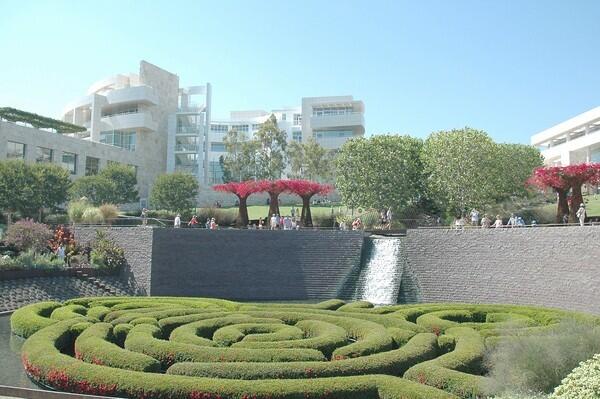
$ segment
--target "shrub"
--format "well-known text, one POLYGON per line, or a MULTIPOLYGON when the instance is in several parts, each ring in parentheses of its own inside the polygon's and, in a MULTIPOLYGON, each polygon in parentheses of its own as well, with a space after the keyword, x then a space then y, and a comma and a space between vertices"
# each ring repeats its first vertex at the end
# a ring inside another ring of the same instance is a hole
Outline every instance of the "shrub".
POLYGON ((127 264, 125 257, 124 250, 117 245, 102 232, 97 230, 96 234, 96 238, 92 244, 92 248, 90 258, 92 265, 103 271, 110 272, 116 272, 122 269, 127 264))
POLYGON ((82 217, 81 222, 91 224, 101 224, 104 222, 104 218, 102 213, 99 208, 93 207, 88 207, 83 213, 82 217))
POLYGON ((86 210, 93 206, 86 200, 75 200, 69 202, 67 209, 68 215, 71 222, 76 223, 81 223, 83 219, 83 215, 86 210))
POLYGON ((600 392, 600 354, 596 354, 590 360, 584 361, 568 375, 554 391, 550 398, 553 399, 593 399, 597 398, 600 392))
POLYGON ((11 321, 14 332, 29 337, 22 348, 23 362, 28 374, 35 380, 60 390, 126 397, 143 397, 184 399, 268 399, 334 398, 355 399, 471 399, 483 396, 487 379, 482 361, 487 340, 512 340, 524 335, 536 336, 559 327, 558 322, 567 317, 589 321, 591 326, 599 325, 600 318, 562 311, 520 306, 447 304, 386 306, 375 308, 365 302, 345 305, 342 301, 329 301, 317 304, 244 304, 215 299, 154 297, 144 298, 99 298, 75 298, 64 304, 45 303, 24 307, 13 314, 11 321))
POLYGON ((29 250, 40 253, 48 250, 49 242, 52 236, 52 232, 46 224, 37 223, 30 219, 23 219, 9 226, 4 238, 5 242, 15 246, 20 251, 27 251, 29 250))
POLYGON ((119 215, 119 211, 118 207, 112 204, 103 204, 98 208, 101 214, 104 221, 110 224, 112 220, 116 219, 119 215))
POLYGON ((520 336, 502 340, 486 355, 486 362, 492 378, 491 384, 488 389, 493 392, 510 391, 528 393, 551 393, 578 363, 589 358, 596 353, 600 353, 600 327, 594 324, 573 320, 566 320, 554 328, 536 336, 520 336))

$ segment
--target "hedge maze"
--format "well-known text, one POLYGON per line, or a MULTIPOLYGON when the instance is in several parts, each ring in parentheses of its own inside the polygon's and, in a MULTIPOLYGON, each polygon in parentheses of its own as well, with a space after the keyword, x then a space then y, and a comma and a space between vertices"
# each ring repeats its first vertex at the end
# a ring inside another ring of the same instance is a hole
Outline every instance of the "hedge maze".
POLYGON ((123 297, 119 298, 79 298, 62 303, 44 302, 22 307, 11 316, 12 333, 28 338, 22 348, 22 362, 30 377, 43 385, 64 391, 134 398, 239 399, 343 398, 428 399, 471 398, 485 396, 486 371, 482 363, 484 351, 502 339, 524 334, 539 334, 553 328, 564 318, 587 318, 591 316, 549 309, 516 306, 440 304, 426 305, 395 305, 375 308, 367 302, 347 303, 335 300, 314 304, 247 304, 215 299, 152 297, 123 297))

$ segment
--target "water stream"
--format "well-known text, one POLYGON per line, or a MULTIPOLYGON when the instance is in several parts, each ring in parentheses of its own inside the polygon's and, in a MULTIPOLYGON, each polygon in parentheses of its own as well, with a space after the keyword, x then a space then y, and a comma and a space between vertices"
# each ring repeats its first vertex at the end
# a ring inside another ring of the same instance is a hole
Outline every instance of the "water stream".
POLYGON ((370 237, 366 243, 368 246, 362 269, 358 281, 358 285, 356 295, 357 299, 365 300, 375 304, 396 304, 398 297, 402 275, 401 246, 400 238, 370 237))

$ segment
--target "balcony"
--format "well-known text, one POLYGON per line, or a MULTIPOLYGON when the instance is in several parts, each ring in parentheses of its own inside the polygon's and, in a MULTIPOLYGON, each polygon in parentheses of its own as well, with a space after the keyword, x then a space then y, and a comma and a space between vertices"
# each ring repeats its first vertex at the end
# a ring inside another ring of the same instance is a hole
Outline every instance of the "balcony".
POLYGON ((159 125, 154 121, 149 113, 140 112, 134 113, 115 115, 101 118, 102 126, 102 131, 113 130, 126 130, 131 129, 151 131, 156 131, 159 125))
POLYGON ((196 144, 176 144, 175 147, 175 151, 178 152, 188 152, 197 153, 199 150, 199 146, 196 144))
POLYGON ((189 134, 197 135, 201 132, 199 127, 187 126, 179 126, 178 128, 177 126, 176 134, 180 135, 184 135, 189 134))
POLYGON ((153 88, 148 86, 136 86, 119 89, 117 89, 107 92, 106 97, 109 105, 131 103, 153 105, 158 105, 158 97, 155 93, 153 88))
POLYGON ((332 115, 325 115, 319 116, 313 115, 310 119, 311 129, 330 129, 340 127, 361 127, 364 133, 364 116, 362 112, 351 112, 353 113, 348 113, 332 115))

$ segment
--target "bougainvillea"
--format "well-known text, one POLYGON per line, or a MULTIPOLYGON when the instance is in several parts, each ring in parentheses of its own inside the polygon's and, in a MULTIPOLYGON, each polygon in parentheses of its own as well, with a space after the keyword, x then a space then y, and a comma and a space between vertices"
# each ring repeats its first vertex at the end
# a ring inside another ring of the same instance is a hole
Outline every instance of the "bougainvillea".
POLYGON ((286 180, 263 180, 256 183, 260 186, 260 192, 265 192, 269 194, 269 210, 267 216, 267 220, 271 215, 275 214, 280 215, 279 202, 279 195, 285 192, 289 191, 288 185, 286 180))
POLYGON ((230 182, 213 186, 214 191, 226 192, 231 193, 237 196, 239 201, 239 210, 237 224, 239 227, 243 227, 247 226, 249 220, 247 206, 247 198, 253 194, 262 191, 261 186, 255 181, 247 181, 243 182, 230 182))
POLYGON ((557 207, 556 222, 560 223, 564 215, 570 214, 571 221, 575 219, 575 214, 580 204, 583 203, 581 188, 583 184, 598 184, 600 181, 600 163, 586 163, 566 166, 549 166, 536 168, 528 181, 528 184, 544 189, 550 188, 557 193, 557 207), (571 203, 570 209, 567 197, 569 191, 572 191, 571 203))
POLYGON ((310 200, 315 195, 325 195, 332 191, 332 187, 331 185, 305 180, 287 180, 286 182, 289 191, 301 197, 303 204, 301 215, 301 222, 303 227, 312 227, 312 218, 310 208, 310 200))

